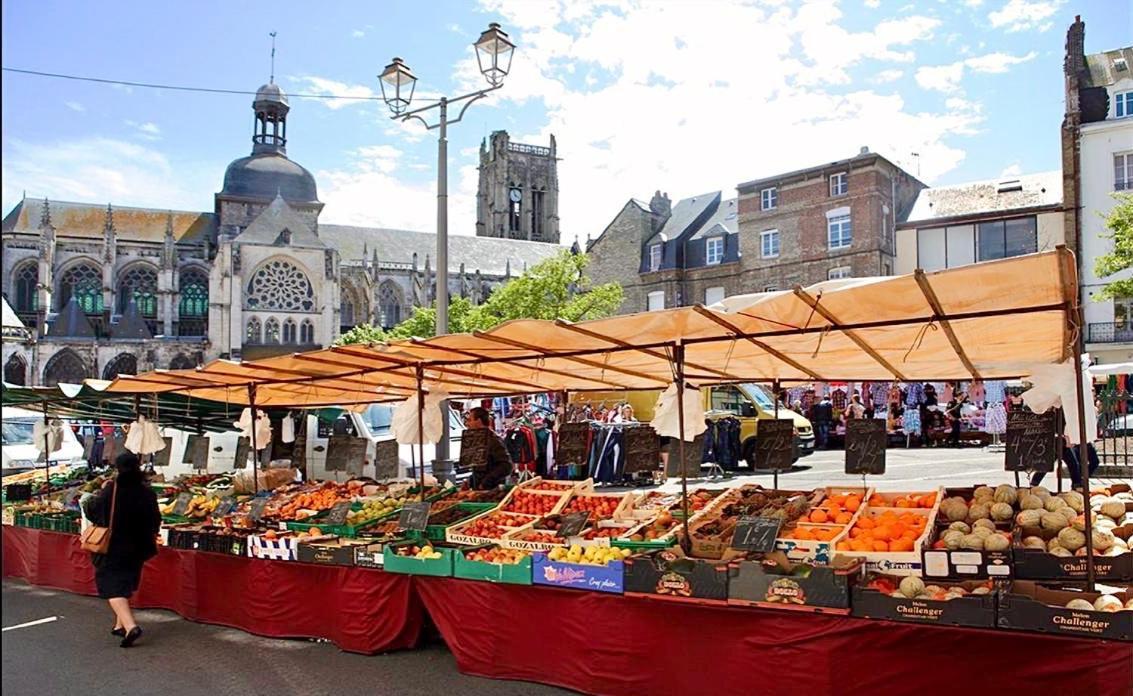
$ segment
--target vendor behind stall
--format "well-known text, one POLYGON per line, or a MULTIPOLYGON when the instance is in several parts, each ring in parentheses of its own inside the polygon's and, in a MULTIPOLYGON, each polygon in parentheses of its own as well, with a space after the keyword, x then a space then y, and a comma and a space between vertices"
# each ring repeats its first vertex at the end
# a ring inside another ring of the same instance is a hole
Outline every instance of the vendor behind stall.
POLYGON ((471 430, 484 429, 490 431, 489 444, 485 454, 485 461, 472 463, 472 474, 471 485, 473 489, 482 490, 495 488, 504 482, 511 475, 513 467, 511 460, 502 441, 490 428, 490 416, 487 410, 481 407, 476 407, 469 410, 466 415, 466 427, 471 430))

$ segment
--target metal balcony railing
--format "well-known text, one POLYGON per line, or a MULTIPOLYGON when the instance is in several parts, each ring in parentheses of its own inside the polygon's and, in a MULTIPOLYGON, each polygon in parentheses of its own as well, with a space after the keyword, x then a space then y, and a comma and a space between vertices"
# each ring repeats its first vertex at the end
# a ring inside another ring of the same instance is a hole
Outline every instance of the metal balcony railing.
POLYGON ((1088 323, 1087 343, 1133 343, 1133 326, 1122 323, 1108 322, 1088 323))

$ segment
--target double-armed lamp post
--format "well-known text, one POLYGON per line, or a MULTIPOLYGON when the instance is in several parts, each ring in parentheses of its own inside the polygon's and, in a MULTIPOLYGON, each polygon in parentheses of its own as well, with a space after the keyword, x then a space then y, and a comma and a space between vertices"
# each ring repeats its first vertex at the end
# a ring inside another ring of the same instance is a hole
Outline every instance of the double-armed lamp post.
MULTIPOLYGON (((436 335, 448 333, 449 290, 448 285, 448 219, 447 126, 460 122, 471 104, 501 87, 510 69, 515 45, 497 23, 491 23, 474 44, 480 71, 490 87, 454 98, 442 97, 438 101, 410 110, 417 78, 401 58, 394 57, 379 76, 383 99, 391 111, 393 120, 407 121, 413 119, 420 121, 429 130, 438 130, 437 229, 436 335), (448 106, 463 103, 455 118, 449 119, 448 106), (428 112, 439 109, 437 122, 429 123, 428 112)), ((447 460, 449 455, 448 407, 446 403, 442 408, 446 425, 436 451, 436 460, 447 460)))

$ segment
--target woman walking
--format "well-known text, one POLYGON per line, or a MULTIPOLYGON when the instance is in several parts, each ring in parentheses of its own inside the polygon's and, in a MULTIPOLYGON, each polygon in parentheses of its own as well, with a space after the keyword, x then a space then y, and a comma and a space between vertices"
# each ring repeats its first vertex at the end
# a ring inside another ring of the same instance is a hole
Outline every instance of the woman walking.
POLYGON ((88 517, 95 525, 111 528, 109 547, 106 554, 92 554, 96 584, 100 597, 107 599, 115 617, 112 635, 122 637, 121 648, 131 647, 143 633, 136 622, 129 604, 129 599, 140 583, 143 564, 157 553, 156 538, 162 522, 155 493, 146 485, 137 455, 123 451, 115 460, 117 474, 88 505, 88 517))

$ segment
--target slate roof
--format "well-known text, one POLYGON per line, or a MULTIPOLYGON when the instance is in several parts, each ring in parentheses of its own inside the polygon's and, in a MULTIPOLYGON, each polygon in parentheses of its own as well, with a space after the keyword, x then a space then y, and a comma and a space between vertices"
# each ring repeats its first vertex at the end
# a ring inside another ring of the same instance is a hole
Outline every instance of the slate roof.
POLYGON ((285 246, 300 248, 326 249, 326 243, 316 235, 309 224, 278 194, 272 203, 266 208, 234 239, 234 243, 285 246), (282 234, 286 230, 290 235, 282 234))
POLYGON ((131 299, 119 321, 111 325, 110 332, 111 338, 118 340, 126 339, 139 340, 146 340, 151 339, 152 335, 145 321, 141 315, 135 300, 131 299))
POLYGON ((7 338, 27 338, 29 332, 26 327, 16 314, 5 298, 0 298, 0 302, 2 302, 2 323, 0 323, 0 333, 7 338))
POLYGON ((732 198, 721 202, 713 214, 689 240, 694 240, 716 235, 738 233, 738 199, 732 198))
MULTIPOLYGON (((204 241, 216 227, 216 217, 210 213, 187 211, 173 211, 123 206, 111 206, 116 236, 121 240, 159 243, 163 241, 169 214, 173 216, 173 235, 176 241, 186 243, 204 241)), ((51 222, 58 236, 93 238, 103 238, 107 211, 106 205, 50 200, 48 206, 51 222)), ((38 235, 45 200, 24 197, 4 218, 0 228, 5 233, 14 232, 38 235)))
POLYGON ((911 212, 901 227, 911 227, 920 222, 959 217, 975 216, 1049 206, 1060 206, 1062 198, 1062 171, 1056 170, 1028 175, 1002 177, 997 179, 924 189, 920 192, 911 212))
POLYGON ((86 315, 77 302, 76 298, 72 296, 62 310, 48 327, 47 334, 50 337, 95 338, 95 332, 86 315))
POLYGON ((721 193, 717 191, 682 199, 672 206, 671 214, 660 231, 650 238, 647 245, 659 240, 664 241, 674 240, 680 237, 711 205, 720 200, 721 193))
POLYGON ((1124 47, 1119 49, 1087 55, 1086 60, 1090 84, 1094 86, 1110 86, 1121 80, 1133 78, 1133 47, 1124 47), (1119 69, 1120 65, 1116 60, 1124 59, 1124 69, 1119 69))
MULTIPOLYGON (((436 263, 436 234, 415 231, 327 224, 319 224, 319 235, 327 245, 338 250, 340 258, 344 263, 360 260, 376 248, 380 263, 411 263, 415 252, 418 257, 419 269, 423 269, 426 256, 431 257, 434 268, 436 263)), ((566 249, 558 244, 449 234, 449 271, 458 271, 461 263, 465 264, 466 272, 471 274, 478 270, 487 275, 505 276, 509 260, 512 275, 519 275, 523 270, 557 254, 566 249)))

